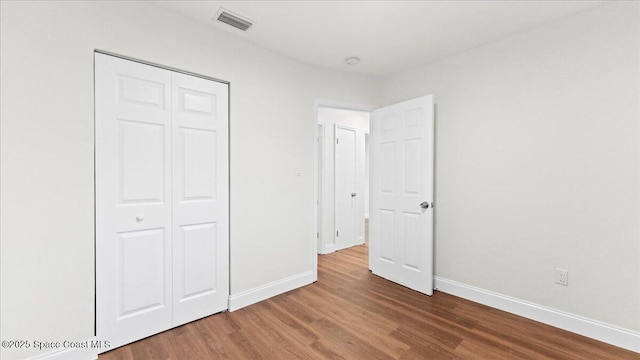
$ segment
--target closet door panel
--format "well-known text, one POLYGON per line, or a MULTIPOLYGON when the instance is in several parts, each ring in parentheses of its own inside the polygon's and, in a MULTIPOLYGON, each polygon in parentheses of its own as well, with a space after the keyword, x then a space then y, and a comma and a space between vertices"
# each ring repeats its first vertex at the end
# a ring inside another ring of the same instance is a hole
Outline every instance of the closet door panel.
POLYGON ((171 72, 164 70, 96 53, 95 92, 96 130, 96 297, 97 308, 96 315, 98 336, 116 347, 165 330, 172 327, 172 272, 171 131, 171 72))
POLYGON ((172 109, 173 165, 173 236, 174 288, 174 323, 181 324, 227 309, 229 287, 228 280, 228 217, 228 85, 204 79, 177 73, 172 73, 172 109))
POLYGON ((120 346, 217 312, 227 309, 229 283, 228 85, 102 54, 95 54, 96 151, 96 313, 98 338, 111 341, 112 348, 120 346))

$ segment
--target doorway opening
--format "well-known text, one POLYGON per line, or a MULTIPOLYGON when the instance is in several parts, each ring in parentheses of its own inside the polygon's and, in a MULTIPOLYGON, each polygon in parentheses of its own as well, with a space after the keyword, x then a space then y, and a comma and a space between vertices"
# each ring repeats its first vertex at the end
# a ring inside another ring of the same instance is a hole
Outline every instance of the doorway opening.
POLYGON ((369 198, 368 148, 371 107, 366 105, 348 104, 329 101, 317 100, 315 108, 316 113, 314 126, 316 130, 315 163, 315 220, 316 244, 314 248, 317 254, 325 254, 365 243, 367 234, 366 221, 369 212, 368 208, 369 198))
POLYGON ((357 245, 365 245, 365 213, 370 215, 371 240, 363 247, 369 252, 368 267, 374 274, 428 295, 433 293, 433 220, 434 108, 433 95, 428 95, 375 109, 351 107, 343 104, 316 102, 316 113, 314 127, 318 144, 314 146, 316 175, 315 180, 315 221, 314 275, 317 280, 318 254, 325 254, 357 245), (357 114, 367 118, 367 126, 361 126, 343 119, 357 114), (365 179, 370 178, 369 190, 365 192, 365 179), (367 130, 358 135, 358 125, 367 130), (365 173, 365 168, 371 168, 371 176, 365 173), (366 135, 369 131, 372 135, 368 143, 366 135), (371 149, 368 153, 367 142, 371 149), (357 194, 365 195, 358 198, 357 194))

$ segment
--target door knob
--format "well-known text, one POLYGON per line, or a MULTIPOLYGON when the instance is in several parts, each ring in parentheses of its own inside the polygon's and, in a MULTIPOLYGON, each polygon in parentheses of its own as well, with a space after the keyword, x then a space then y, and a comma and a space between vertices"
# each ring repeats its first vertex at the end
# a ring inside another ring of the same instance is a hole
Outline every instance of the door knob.
POLYGON ((425 201, 426 202, 422 202, 420 205, 422 209, 428 209, 429 207, 429 203, 425 201))
POLYGON ((136 215, 136 220, 137 222, 141 222, 143 221, 145 217, 144 218, 144 214, 141 213, 136 215))
POLYGON ((355 191, 354 193, 351 193, 351 197, 355 197, 356 195, 355 191))

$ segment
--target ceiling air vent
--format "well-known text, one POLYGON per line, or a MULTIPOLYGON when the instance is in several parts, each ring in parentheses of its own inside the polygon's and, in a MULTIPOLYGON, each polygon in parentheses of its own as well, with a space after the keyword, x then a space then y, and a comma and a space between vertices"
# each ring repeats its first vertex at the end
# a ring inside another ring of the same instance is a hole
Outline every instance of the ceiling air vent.
POLYGON ((215 18, 218 21, 225 23, 238 29, 243 31, 247 31, 252 25, 252 22, 248 19, 244 18, 225 9, 221 8, 215 18))

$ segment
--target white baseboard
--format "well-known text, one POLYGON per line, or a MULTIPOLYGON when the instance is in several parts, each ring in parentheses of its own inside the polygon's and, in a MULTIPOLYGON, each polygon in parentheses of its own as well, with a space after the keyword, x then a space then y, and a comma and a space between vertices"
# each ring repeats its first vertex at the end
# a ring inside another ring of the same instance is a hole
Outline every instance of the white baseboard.
POLYGON ((326 244, 323 249, 320 253, 321 254, 328 254, 336 251, 335 243, 330 243, 332 244, 326 244))
POLYGON ((86 343, 88 347, 86 348, 65 348, 42 354, 29 358, 29 360, 94 360, 98 359, 98 352, 100 352, 100 349, 91 347, 91 342, 97 339, 94 338, 85 341, 81 341, 81 343, 86 343))
POLYGON ((435 281, 435 287, 440 291, 517 315, 594 339, 619 347, 640 353, 640 333, 576 315, 504 295, 436 276, 435 281))
POLYGON ((312 283, 314 280, 313 275, 313 271, 309 271, 270 283, 229 297, 229 311, 234 311, 286 292, 312 283))

